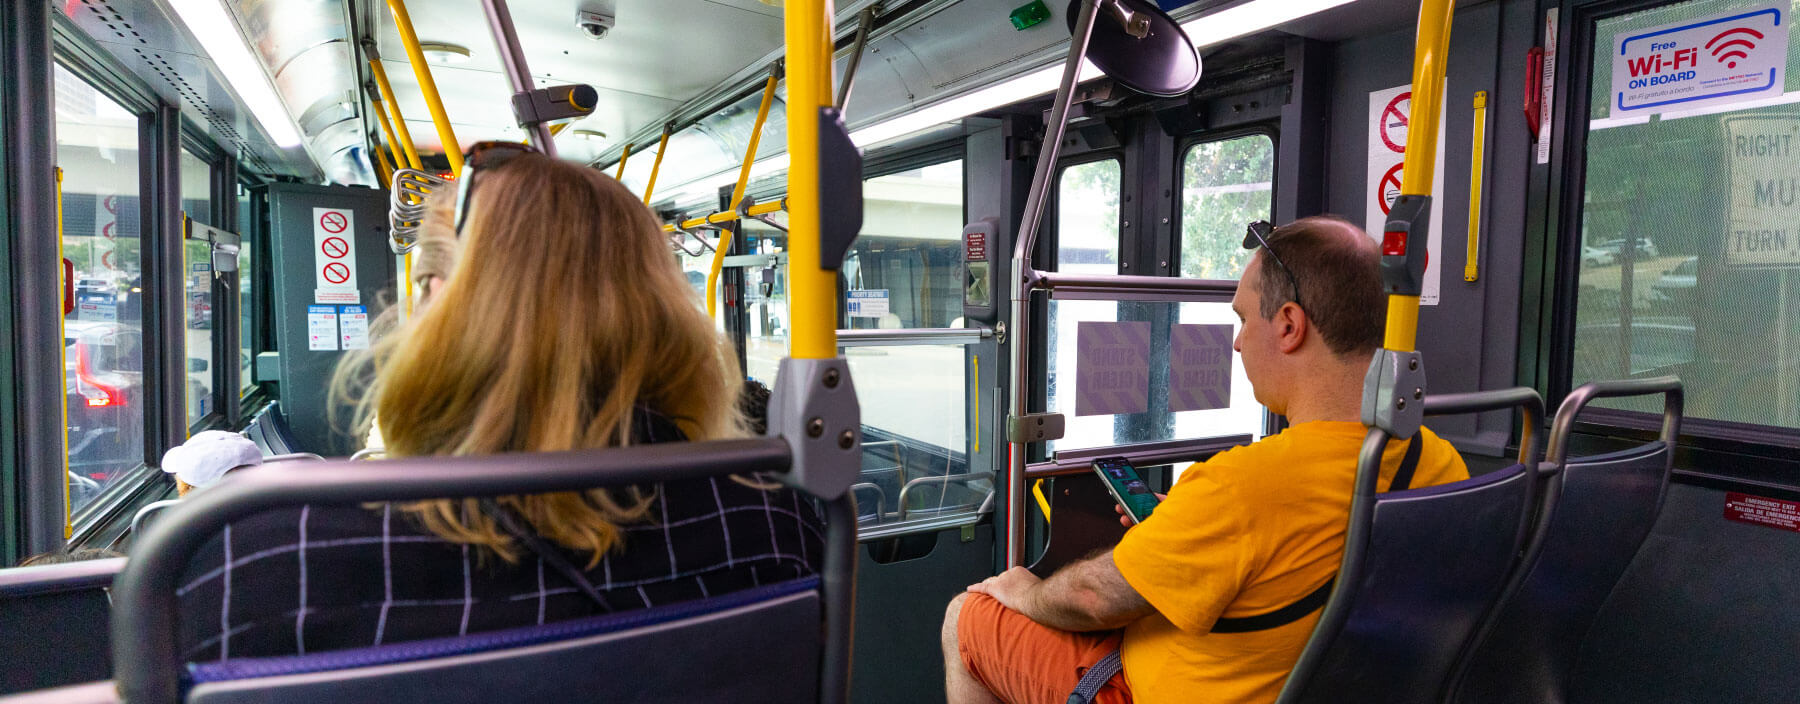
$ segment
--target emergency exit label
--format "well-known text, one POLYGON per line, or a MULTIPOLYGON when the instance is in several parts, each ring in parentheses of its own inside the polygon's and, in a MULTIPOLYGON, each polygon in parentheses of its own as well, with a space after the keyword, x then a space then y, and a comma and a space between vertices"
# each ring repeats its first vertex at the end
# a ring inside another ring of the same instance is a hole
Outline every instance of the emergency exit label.
POLYGON ((1780 96, 1785 88, 1784 74, 1788 55, 1787 2, 1771 2, 1617 36, 1613 54, 1611 116, 1616 118, 1780 96))
POLYGON ((1732 492, 1727 492, 1724 517, 1735 522, 1747 523, 1800 532, 1800 502, 1788 501, 1732 492))
POLYGON ((1725 232, 1725 261, 1728 266, 1743 268, 1800 268, 1800 180, 1794 173, 1795 158, 1800 155, 1800 118, 1789 116, 1726 117, 1728 159, 1731 166, 1729 220, 1725 232))
POLYGON ((350 210, 314 207, 313 211, 315 294, 315 303, 360 303, 360 296, 357 284, 354 227, 354 212, 350 210))

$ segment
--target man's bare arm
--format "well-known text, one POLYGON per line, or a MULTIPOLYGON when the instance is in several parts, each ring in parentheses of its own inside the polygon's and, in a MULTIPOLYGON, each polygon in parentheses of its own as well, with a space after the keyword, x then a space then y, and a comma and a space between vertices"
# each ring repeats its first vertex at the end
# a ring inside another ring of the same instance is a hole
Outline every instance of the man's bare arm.
POLYGON ((1116 567, 1110 550, 1067 565, 1047 579, 1040 580, 1024 568, 1016 567, 1002 574, 970 587, 970 591, 985 593, 1041 624, 1062 630, 1080 632, 1118 629, 1156 611, 1127 581, 1116 567))

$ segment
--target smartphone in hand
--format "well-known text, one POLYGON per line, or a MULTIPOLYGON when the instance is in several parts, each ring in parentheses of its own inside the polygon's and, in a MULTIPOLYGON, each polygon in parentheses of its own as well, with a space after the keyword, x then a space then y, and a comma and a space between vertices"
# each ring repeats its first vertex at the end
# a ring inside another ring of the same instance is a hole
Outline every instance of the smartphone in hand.
POLYGON ((1150 515, 1160 500, 1128 461, 1122 457, 1097 458, 1093 465, 1095 471, 1102 479, 1109 492, 1133 524, 1139 523, 1150 515))

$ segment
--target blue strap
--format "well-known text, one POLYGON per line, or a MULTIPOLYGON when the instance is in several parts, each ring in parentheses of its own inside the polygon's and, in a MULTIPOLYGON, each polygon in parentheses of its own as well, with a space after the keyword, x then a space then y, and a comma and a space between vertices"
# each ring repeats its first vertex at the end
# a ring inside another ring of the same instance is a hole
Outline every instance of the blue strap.
POLYGON ((1121 651, 1114 650, 1086 670, 1078 682, 1074 691, 1067 700, 1067 704, 1091 704, 1099 691, 1114 676, 1122 671, 1121 651))

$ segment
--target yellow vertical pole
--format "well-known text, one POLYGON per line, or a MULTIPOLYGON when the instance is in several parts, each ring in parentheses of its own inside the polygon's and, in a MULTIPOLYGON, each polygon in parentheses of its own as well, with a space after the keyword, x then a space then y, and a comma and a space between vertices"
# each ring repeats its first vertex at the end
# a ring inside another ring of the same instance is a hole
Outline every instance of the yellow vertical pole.
POLYGON ((453 178, 461 175, 463 168, 463 157, 458 142, 408 14, 403 0, 387 0, 403 45, 415 74, 441 143, 450 164, 453 178))
MULTIPOLYGON (((1419 15, 1412 82, 1411 112, 1408 133, 1419 137, 1410 141, 1404 156, 1401 195, 1431 196, 1438 145, 1435 137, 1442 114, 1444 79, 1448 56, 1450 33, 1455 4, 1453 0, 1423 0, 1419 15)), ((1406 352, 1415 351, 1420 297, 1394 294, 1389 296, 1384 349, 1406 352)), ((1426 243, 1420 240, 1407 246, 1425 247, 1426 243)))
MULTIPOLYGON (((58 257, 57 268, 62 277, 60 290, 65 295, 72 295, 72 283, 66 279, 73 274, 62 264, 65 258, 63 250, 64 231, 63 192, 64 171, 59 167, 54 167, 54 176, 56 187, 57 246, 58 257)), ((65 445, 62 460, 62 466, 65 471, 62 477, 65 522, 64 533, 65 541, 72 537, 72 521, 71 488, 68 479, 69 448, 65 445)), ((66 337, 66 301, 59 301, 59 335, 66 337)), ((68 427, 68 400, 66 394, 62 396, 61 413, 65 435, 68 427)), ((66 347, 59 345, 62 363, 58 369, 66 369, 67 361, 66 347)))
POLYGON ((375 156, 375 165, 378 171, 378 176, 383 185, 390 185, 394 170, 394 166, 388 157, 387 152, 378 142, 372 150, 375 156))
POLYGON ((642 200, 646 205, 650 204, 660 169, 672 129, 673 122, 665 124, 659 143, 658 149, 642 200))
MULTIPOLYGON (((378 58, 371 56, 369 62, 382 100, 392 112, 391 128, 385 112, 382 118, 382 124, 398 135, 398 139, 393 142, 404 151, 407 167, 416 170, 422 168, 422 163, 417 155, 416 146, 401 112, 385 70, 378 58)), ((395 138, 390 134, 390 140, 395 138)))
MULTIPOLYGON (((750 173, 759 149, 761 133, 773 101, 778 79, 773 70, 767 80, 757 116, 755 120, 736 184, 729 202, 731 211, 734 215, 746 192, 750 173)), ((726 252, 730 249, 735 229, 720 229, 721 237, 716 246, 706 282, 706 291, 709 316, 716 316, 716 289, 726 252)))
POLYGON ((617 163, 617 167, 614 176, 615 180, 621 179, 634 145, 628 142, 624 147, 620 161, 617 163))
MULTIPOLYGON (((378 96, 371 96, 372 107, 377 117, 378 124, 394 157, 390 167, 394 164, 405 167, 411 163, 404 160, 401 153, 402 147, 397 137, 383 101, 378 96)), ((407 139, 410 143, 410 134, 407 139)))
POLYGON ((788 151, 791 156, 789 172, 789 301, 792 332, 790 357, 798 359, 830 359, 837 356, 836 329, 836 279, 833 271, 821 267, 820 134, 821 110, 833 104, 833 77, 831 33, 833 0, 788 0, 785 13, 788 151))

